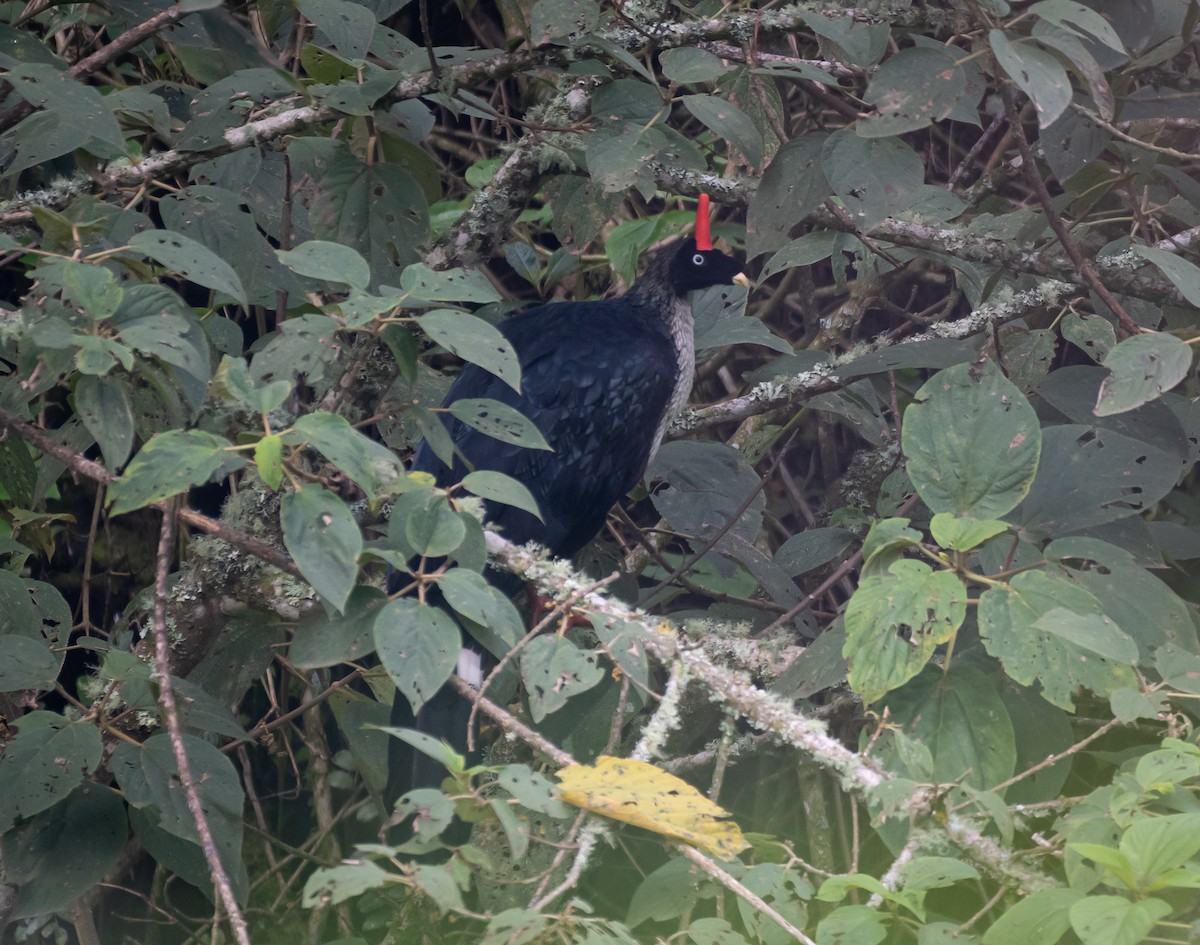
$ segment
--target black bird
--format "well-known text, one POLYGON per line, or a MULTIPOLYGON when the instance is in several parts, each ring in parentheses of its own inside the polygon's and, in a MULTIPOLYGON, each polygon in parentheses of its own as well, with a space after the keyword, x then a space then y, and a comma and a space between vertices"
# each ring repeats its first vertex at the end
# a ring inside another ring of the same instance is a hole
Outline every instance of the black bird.
MULTIPOLYGON (((643 274, 625 295, 607 300, 543 304, 509 318, 499 329, 517 352, 521 369, 521 393, 482 368, 468 363, 449 390, 443 406, 463 398, 492 398, 515 408, 535 423, 554 451, 527 449, 494 439, 446 414, 441 415, 455 445, 455 463, 448 468, 424 442, 416 452, 411 468, 433 474, 439 487, 450 487, 472 470, 500 471, 522 482, 536 498, 543 520, 513 506, 487 503, 490 525, 514 543, 537 542, 558 557, 571 558, 598 534, 611 507, 639 482, 662 440, 668 421, 689 399, 694 373, 693 319, 688 292, 719 284, 746 283, 739 261, 712 248, 706 195, 700 196, 694 235, 653 255, 643 274)), ((446 740, 465 755, 469 705, 447 686, 419 710, 416 728, 446 740)), ((391 739, 388 803, 409 787, 437 785, 442 770, 397 739, 391 739)), ((482 652, 468 640, 457 670, 470 685, 482 681, 482 652)), ((405 698, 397 695, 392 725, 412 724, 405 698)), ((511 594, 520 586, 508 575, 491 574, 490 579, 511 594)), ((403 585, 403 576, 393 572, 388 589, 394 593, 403 585)))

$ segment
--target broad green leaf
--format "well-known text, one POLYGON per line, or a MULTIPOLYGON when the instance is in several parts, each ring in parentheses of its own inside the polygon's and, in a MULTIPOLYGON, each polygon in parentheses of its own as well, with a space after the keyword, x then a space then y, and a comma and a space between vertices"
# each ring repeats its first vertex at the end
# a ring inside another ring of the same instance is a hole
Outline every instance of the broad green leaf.
POLYGON ((517 410, 497 400, 488 398, 464 398, 451 403, 448 409, 455 418, 487 435, 503 442, 532 449, 552 450, 537 426, 517 410))
POLYGON ((206 482, 235 456, 229 452, 231 445, 227 440, 201 430, 170 430, 151 439, 128 464, 121 478, 110 484, 108 495, 112 504, 111 515, 119 515, 152 504, 206 482))
POLYGON ((968 551, 980 545, 991 538, 1008 530, 1007 523, 992 519, 982 520, 964 516, 956 516, 946 512, 939 512, 932 517, 930 524, 930 533, 941 547, 957 551, 968 551))
POLYGON ((670 81, 681 84, 703 83, 713 81, 730 71, 731 66, 715 54, 706 50, 692 47, 679 47, 666 50, 660 54, 659 60, 663 73, 670 81))
POLYGON ((1180 467, 1178 458, 1153 445, 1109 429, 1073 424, 1048 426, 1042 433, 1042 446, 1037 475, 1024 500, 1012 514, 1011 521, 1034 535, 1050 535, 1073 532, 1138 514, 1151 507, 1172 490, 1179 475, 1180 467))
POLYGON ((353 480, 372 498, 394 491, 404 477, 403 469, 397 457, 384 446, 352 427, 344 417, 321 409, 297 418, 289 434, 284 435, 284 442, 294 445, 301 439, 307 442, 353 480))
POLYGON ((599 20, 600 10, 595 0, 539 0, 531 6, 530 33, 535 46, 553 43, 568 45, 582 34, 586 34, 595 30, 599 20))
POLYGON ((217 384, 231 395, 239 401, 260 414, 268 414, 283 404, 291 393, 294 385, 288 380, 278 380, 266 383, 251 378, 245 358, 224 356, 218 368, 215 377, 217 384))
POLYGON ((895 723, 907 736, 928 748, 933 764, 933 778, 939 783, 963 782, 984 791, 1011 777, 1015 769, 1017 754, 1015 732, 1006 707, 996 689, 994 678, 972 665, 955 661, 949 671, 930 665, 913 681, 888 694, 883 703, 895 723))
POLYGON ((1157 248, 1139 245, 1130 246, 1131 251, 1143 257, 1158 267, 1176 287, 1186 300, 1193 306, 1200 306, 1200 266, 1175 254, 1157 248))
POLYGON ((85 788, 76 790, 62 803, 34 817, 4 838, 5 880, 19 889, 8 917, 13 920, 30 918, 68 910, 73 901, 99 883, 115 865, 128 840, 128 824, 122 799, 113 789, 97 784, 90 784, 85 788))
POLYGON ((416 299, 431 302, 469 302, 486 304, 500 301, 501 297, 489 280, 479 270, 455 269, 436 271, 431 269, 423 263, 418 262, 406 267, 400 278, 400 289, 416 299))
POLYGON ((593 687, 604 677, 604 671, 593 653, 582 650, 569 640, 555 635, 535 637, 521 653, 521 676, 526 690, 532 716, 535 722, 540 722, 548 715, 564 707, 570 698, 593 687))
POLYGON ((1112 349, 1103 360, 1103 365, 1112 372, 1102 383, 1094 412, 1098 416, 1108 416, 1132 410, 1158 397, 1184 380, 1191 370, 1192 352, 1188 344, 1172 335, 1158 332, 1146 332, 1124 339, 1112 349))
POLYGON ((110 471, 115 470, 125 462, 132 448, 134 432, 134 422, 127 391, 126 381, 121 378, 86 374, 79 377, 74 392, 74 402, 77 414, 97 442, 104 456, 105 464, 110 471))
POLYGON ((1134 870, 1135 888, 1141 891, 1149 890, 1164 873, 1184 865, 1200 852, 1200 813, 1181 813, 1155 817, 1139 817, 1122 835, 1119 845, 1121 851, 1129 860, 1134 870))
POLYGON ((1069 913, 1071 925, 1081 940, 1089 945, 1137 945, 1144 940, 1158 921, 1172 912, 1172 907, 1162 900, 1150 898, 1134 902, 1121 897, 1104 895, 1100 896, 1088 896, 1072 905, 1069 913))
POLYGON ((203 286, 224 293, 243 304, 247 304, 246 294, 239 277, 232 267, 206 246, 182 234, 164 230, 147 230, 132 235, 128 244, 131 250, 154 260, 169 270, 203 286))
POLYGON ((410 598, 402 598, 386 604, 375 619, 373 627, 376 651, 382 664, 415 713, 441 688, 456 666, 462 642, 461 631, 452 618, 442 610, 410 598))
POLYGON ((521 242, 513 242, 504 245, 505 258, 511 268, 522 278, 535 288, 540 287, 542 274, 542 269, 537 252, 528 244, 521 242))
POLYGON ((372 861, 363 859, 345 863, 337 866, 316 869, 304 884, 302 905, 307 908, 336 906, 374 889, 381 888, 394 882, 393 874, 372 861))
POLYGON ((1045 128, 1054 122, 1070 105, 1072 94, 1070 80, 1066 70, 1055 56, 1030 40, 1010 41, 1002 31, 993 29, 989 33, 989 43, 998 63, 1034 104, 1040 128, 1045 128))
POLYGON ((282 478, 282 441, 279 435, 271 434, 262 437, 255 446, 254 455, 254 460, 263 483, 273 491, 278 491, 282 478))
POLYGON ((299 0, 298 10, 320 30, 328 41, 343 56, 353 61, 365 58, 376 29, 376 20, 372 9, 362 4, 340 0, 299 0))
POLYGON ((792 346, 787 340, 776 335, 759 319, 745 314, 746 291, 742 286, 715 285, 692 293, 692 307, 694 322, 694 343, 697 350, 702 353, 739 344, 761 345, 786 354, 792 353, 792 346))
POLYGON ((573 816, 571 809, 556 797, 556 785, 543 775, 533 771, 525 764, 509 764, 504 767, 497 777, 497 785, 518 800, 523 807, 561 819, 573 816))
POLYGON ((353 589, 342 614, 328 615, 318 609, 311 610, 300 620, 288 651, 288 660, 300 669, 317 669, 355 660, 369 654, 375 648, 372 627, 373 621, 386 601, 386 595, 377 588, 359 585, 353 589))
POLYGON ((1079 614, 1064 608, 1053 608, 1041 615, 1032 624, 1033 629, 1058 638, 1066 645, 1081 651, 1094 653, 1106 659, 1132 665, 1137 661, 1138 653, 1136 643, 1105 615, 1098 613, 1079 614))
POLYGON ((0 636, 0 692, 16 692, 22 690, 35 690, 46 691, 54 689, 61 663, 60 659, 53 654, 46 642, 27 636, 7 634, 0 636))
POLYGON ((1073 696, 1082 687, 1104 698, 1117 688, 1136 686, 1136 678, 1130 666, 1111 661, 1073 642, 1066 634, 1048 632, 1038 627, 1038 620, 1061 607, 1077 615, 1102 614, 1100 603, 1093 595, 1064 578, 1039 571, 1027 571, 1015 576, 1009 584, 990 587, 981 594, 978 617, 981 637, 988 652, 1002 662, 1008 674, 1022 685, 1031 685, 1035 680, 1041 683, 1043 697, 1068 711, 1074 708, 1073 696))
POLYGON ((843 653, 850 665, 849 682, 866 703, 872 703, 917 675, 926 665, 937 646, 951 640, 965 617, 967 592, 959 578, 950 571, 934 571, 924 562, 906 559, 894 562, 886 572, 865 576, 847 606, 844 617, 847 633, 843 653))
POLYGON ((1108 320, 1099 315, 1079 313, 1071 311, 1060 322, 1060 330, 1063 338, 1080 348, 1095 361, 1102 362, 1116 345, 1115 329, 1108 320))
POLYGON ((0 795, 6 799, 0 807, 0 832, 6 831, 19 818, 29 817, 53 806, 72 792, 100 764, 101 746, 99 730, 88 722, 71 722, 59 714, 35 709, 20 717, 18 733, 7 742, 4 756, 0 760, 0 795))
MULTIPOLYGON (((370 281, 370 268, 366 260, 353 248, 337 243, 320 240, 309 240, 290 250, 274 250, 280 262, 299 275, 328 282, 344 284, 364 291, 370 281)), ((355 4, 343 4, 350 7, 355 4)))
POLYGON ((1155 669, 1168 685, 1188 694, 1200 695, 1200 657, 1170 642, 1155 651, 1155 669))
MULTIPOLYGON (((413 503, 406 505, 402 523, 406 541, 415 554, 437 557, 451 554, 461 545, 467 534, 467 528, 462 515, 453 508, 446 496, 430 492, 424 496, 415 496, 413 503)), ((393 522, 398 511, 393 510, 393 522)))
POLYGON ((1035 891, 1019 899, 1000 916, 985 932, 982 939, 983 945, 1012 945, 1017 942, 1026 945, 1055 945, 1070 926, 1069 912, 1072 906, 1083 898, 1083 893, 1071 889, 1056 888, 1035 891))
POLYGON ((418 864, 412 867, 412 879, 414 886, 430 897, 441 912, 450 912, 465 909, 461 891, 449 867, 426 864, 418 864))
POLYGON ((865 905, 845 905, 839 907, 822 919, 818 924, 815 938, 817 945, 879 945, 888 935, 885 913, 865 905))
POLYGON ((63 298, 97 321, 107 318, 116 313, 124 295, 124 289, 118 284, 112 271, 103 267, 73 260, 64 260, 62 270, 63 298))
POLYGON ((845 243, 845 234, 826 230, 818 230, 806 234, 788 243, 774 253, 763 268, 762 278, 765 279, 783 270, 813 264, 829 257, 839 245, 845 243))
POLYGON ((339 497, 316 484, 307 484, 294 493, 285 494, 281 501, 281 520, 285 546, 304 577, 325 600, 338 611, 343 611, 354 585, 358 570, 357 558, 363 549, 362 535, 348 507, 339 497))
POLYGON ((1042 0, 1030 6, 1026 12, 1039 17, 1063 29, 1093 38, 1119 53, 1126 53, 1125 47, 1116 31, 1100 12, 1074 0, 1042 0))
POLYGON ((974 364, 963 364, 939 372, 916 392, 917 401, 906 411, 902 437, 908 472, 923 501, 935 512, 948 512, 980 519, 994 519, 1014 509, 1028 493, 1037 470, 1042 436, 1038 418, 1024 395, 989 360, 974 364))
POLYGON ((539 519, 543 521, 536 499, 524 484, 510 476, 490 470, 478 470, 467 474, 462 481, 462 485, 468 492, 490 501, 508 505, 525 510, 539 519))
POLYGON ((452 353, 482 368, 503 380, 515 390, 520 391, 521 370, 517 355, 508 339, 497 329, 479 317, 455 310, 439 309, 420 316, 417 320, 423 332, 452 353))
POLYGON ((686 108, 721 140, 742 153, 750 164, 756 167, 762 163, 764 151, 762 137, 752 119, 739 107, 726 99, 704 94, 684 95, 681 100, 686 108))
POLYGON ((921 890, 947 887, 961 881, 980 878, 978 870, 970 864, 957 859, 940 856, 920 856, 910 861, 903 869, 903 889, 908 890, 921 890))
POLYGON ((922 540, 921 533, 909 527, 911 521, 906 518, 887 518, 874 521, 871 525, 862 547, 864 561, 867 566, 875 563, 875 558, 880 557, 880 564, 885 567, 891 564, 900 555, 897 553, 919 544, 922 540))
POLYGON ((860 137, 881 137, 919 130, 945 118, 952 112, 959 98, 969 91, 957 64, 958 50, 952 47, 916 46, 903 49, 883 62, 871 80, 864 99, 875 108, 874 114, 859 120, 854 128, 860 137))
MULTIPOLYGON (((116 747, 110 766, 130 808, 130 819, 139 838, 162 865, 211 893, 211 883, 192 817, 168 735, 156 733, 140 746, 123 743, 116 747)), ((219 854, 240 900, 244 902, 249 879, 242 855, 242 811, 246 801, 239 777, 230 759, 215 746, 186 732, 182 738, 190 770, 219 854)))
POLYGON ((460 567, 448 570, 437 582, 449 606, 466 619, 484 627, 497 636, 509 648, 515 645, 525 633, 524 624, 512 601, 502 592, 489 584, 483 576, 475 571, 460 567))
POLYGON ((869 231, 889 217, 901 215, 910 209, 924 188, 924 165, 915 151, 898 137, 861 138, 851 129, 842 129, 829 136, 821 150, 821 166, 832 190, 843 202, 857 226, 863 231, 869 231))
POLYGON ((821 151, 828 137, 822 133, 810 133, 791 140, 782 145, 764 172, 762 180, 751 199, 747 221, 747 256, 752 259, 766 252, 777 250, 788 241, 792 229, 833 193, 821 166, 821 151))

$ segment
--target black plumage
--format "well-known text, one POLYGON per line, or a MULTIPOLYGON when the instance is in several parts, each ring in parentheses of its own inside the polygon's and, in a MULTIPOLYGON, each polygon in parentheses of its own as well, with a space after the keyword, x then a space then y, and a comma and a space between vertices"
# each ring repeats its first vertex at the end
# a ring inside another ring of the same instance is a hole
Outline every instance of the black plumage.
MULTIPOLYGON (((707 233, 707 201, 702 201, 696 236, 659 251, 627 294, 609 300, 538 305, 507 320, 499 328, 517 353, 522 373, 520 392, 476 365, 467 364, 448 392, 445 405, 464 398, 491 398, 515 408, 535 423, 554 451, 528 449, 499 441, 446 414, 441 415, 455 447, 454 463, 447 467, 425 443, 417 451, 411 468, 432 473, 439 487, 450 487, 472 470, 500 471, 522 482, 536 498, 543 520, 512 506, 487 502, 487 517, 492 526, 514 543, 537 542, 558 557, 572 557, 598 534, 611 507, 639 482, 661 441, 670 417, 688 400, 695 366, 689 291, 735 282, 742 268, 737 260, 712 248, 707 233)), ((467 706, 446 686, 419 713, 416 726, 465 750, 467 706)), ((392 740, 390 800, 409 787, 436 784, 442 774, 396 739, 392 740), (403 769, 415 765, 410 777, 403 769)), ((402 724, 407 706, 401 704, 393 714, 394 724, 402 724)), ((511 594, 514 584, 496 575, 493 579, 511 594)), ((400 587, 399 575, 393 575, 392 592, 400 587)))

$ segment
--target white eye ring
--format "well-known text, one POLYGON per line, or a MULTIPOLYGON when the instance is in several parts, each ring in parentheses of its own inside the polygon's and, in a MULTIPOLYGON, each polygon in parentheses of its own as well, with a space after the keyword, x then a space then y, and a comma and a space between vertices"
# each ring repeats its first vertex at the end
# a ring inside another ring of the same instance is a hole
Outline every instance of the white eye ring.
POLYGON ((700 253, 696 253, 693 257, 692 261, 694 265, 699 266, 705 264, 705 259, 704 255, 700 253))

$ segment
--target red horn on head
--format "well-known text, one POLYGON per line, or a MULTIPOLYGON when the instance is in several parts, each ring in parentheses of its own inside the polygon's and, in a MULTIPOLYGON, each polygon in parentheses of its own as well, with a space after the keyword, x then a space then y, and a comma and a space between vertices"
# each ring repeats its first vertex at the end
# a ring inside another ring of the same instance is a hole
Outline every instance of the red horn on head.
POLYGON ((713 249, 710 230, 709 209, 709 194, 703 193, 699 196, 694 237, 698 251, 708 251, 713 249))

